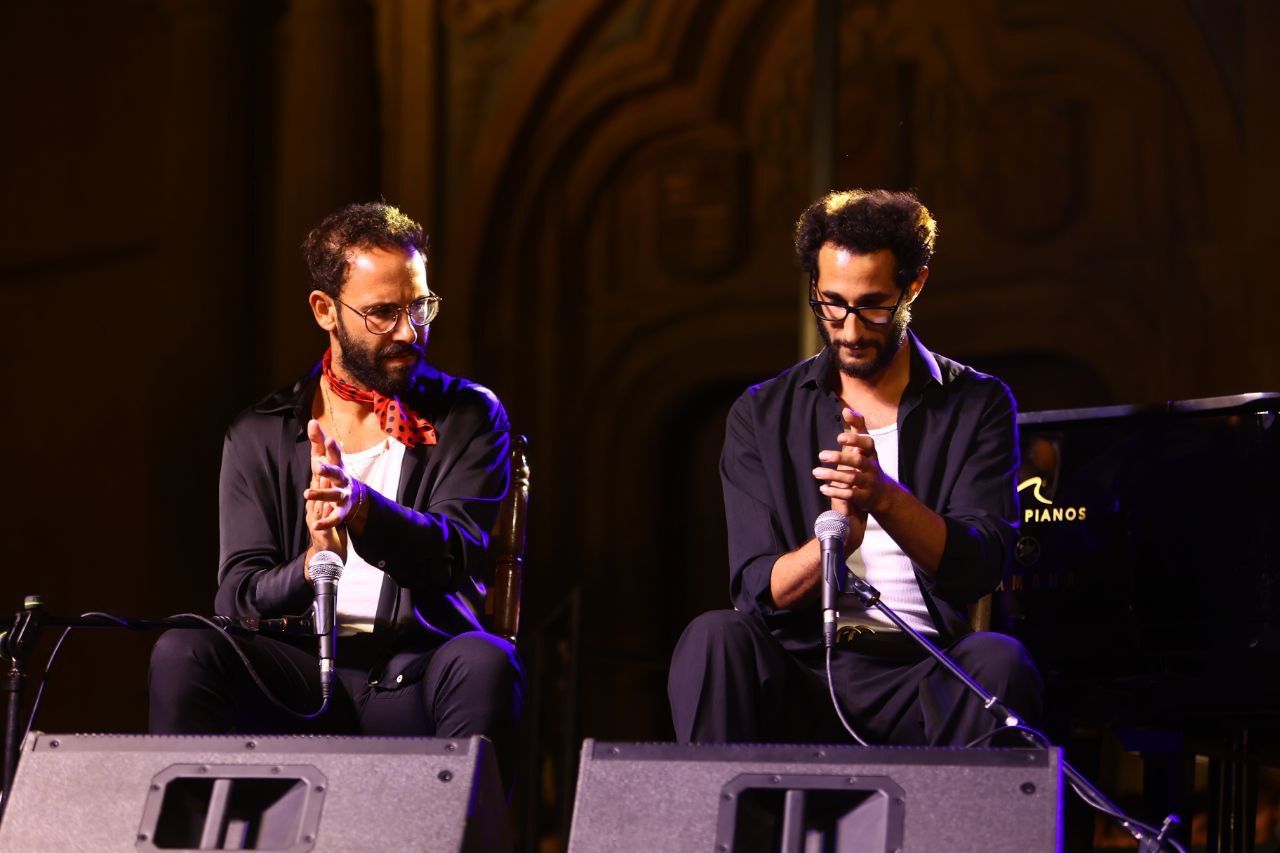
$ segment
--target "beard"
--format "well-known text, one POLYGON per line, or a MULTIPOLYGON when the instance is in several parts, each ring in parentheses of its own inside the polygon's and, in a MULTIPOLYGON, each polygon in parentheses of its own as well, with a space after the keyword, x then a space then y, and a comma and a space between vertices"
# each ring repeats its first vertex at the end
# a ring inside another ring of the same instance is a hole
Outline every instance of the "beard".
MULTIPOLYGON (((347 373, 360 384, 384 396, 397 396, 407 388, 416 368, 422 359, 421 347, 401 342, 393 342, 383 349, 379 350, 359 344, 349 334, 343 322, 339 320, 336 329, 336 335, 341 347, 340 363, 347 373), (405 355, 413 356, 415 361, 404 367, 390 367, 384 363, 388 359, 405 355)), ((420 331, 419 343, 425 337, 420 331)))
POLYGON ((883 328, 883 339, 864 336, 855 342, 873 351, 872 358, 864 361, 848 360, 842 356, 844 347, 853 342, 833 343, 826 323, 818 319, 817 326, 820 336, 835 358, 840 371, 850 377, 865 380, 878 376, 889 366, 904 342, 911 317, 909 304, 903 304, 896 311, 890 324, 883 328))

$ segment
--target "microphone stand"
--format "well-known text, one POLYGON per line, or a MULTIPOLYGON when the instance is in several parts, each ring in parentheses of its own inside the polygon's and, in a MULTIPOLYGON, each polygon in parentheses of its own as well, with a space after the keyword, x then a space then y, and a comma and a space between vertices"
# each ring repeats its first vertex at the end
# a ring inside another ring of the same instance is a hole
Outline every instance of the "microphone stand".
POLYGON ((174 628, 187 629, 210 628, 209 621, 220 628, 253 632, 308 635, 314 634, 310 616, 270 618, 209 617, 208 623, 186 615, 158 619, 113 617, 104 614, 73 617, 50 616, 45 612, 42 598, 36 594, 24 597, 23 610, 15 614, 11 629, 0 633, 0 662, 5 671, 0 687, 6 698, 6 712, 4 729, 3 765, 0 769, 3 797, 0 801, 0 821, 8 802, 21 744, 20 714, 27 672, 26 665, 41 629, 45 627, 86 628, 123 628, 133 630, 148 630, 174 628))
POLYGON ((44 618, 42 602, 38 596, 27 596, 24 600, 24 609, 16 615, 12 629, 0 635, 0 655, 7 664, 1 688, 6 695, 6 712, 2 770, 3 798, 0 802, 0 820, 8 805, 18 756, 20 724, 19 719, 26 676, 26 662, 44 618))
MULTIPOLYGON (((993 715, 1005 726, 1012 727, 1032 747, 1043 748, 1041 741, 1048 743, 1047 738, 1026 728, 1021 720, 997 697, 986 690, 926 637, 911 626, 890 607, 881 600, 879 591, 863 579, 851 573, 846 573, 846 593, 855 595, 866 609, 874 607, 963 683, 969 691, 980 699, 984 708, 993 715)), ((1119 820, 1122 826, 1138 841, 1140 853, 1154 853, 1166 849, 1166 844, 1173 845, 1175 850, 1183 850, 1177 842, 1166 837, 1173 824, 1180 822, 1176 815, 1169 815, 1158 832, 1153 828, 1129 819, 1085 777, 1063 758, 1059 761, 1063 773, 1082 798, 1119 820)))

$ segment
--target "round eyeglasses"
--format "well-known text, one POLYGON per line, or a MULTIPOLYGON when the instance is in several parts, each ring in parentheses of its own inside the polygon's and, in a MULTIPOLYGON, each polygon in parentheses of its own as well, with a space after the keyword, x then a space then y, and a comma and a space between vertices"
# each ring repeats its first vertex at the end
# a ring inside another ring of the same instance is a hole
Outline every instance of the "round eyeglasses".
POLYGON ((417 327, 425 327, 437 317, 442 297, 433 294, 415 300, 402 307, 390 305, 381 305, 362 312, 334 296, 336 301, 361 316, 369 332, 376 335, 384 335, 393 331, 398 324, 402 310, 406 313, 411 324, 417 327))
POLYGON ((902 302, 901 297, 898 302, 890 306, 855 306, 809 299, 809 304, 814 314, 818 319, 828 322, 843 324, 850 314, 854 314, 865 324, 873 326, 882 326, 890 323, 902 302))

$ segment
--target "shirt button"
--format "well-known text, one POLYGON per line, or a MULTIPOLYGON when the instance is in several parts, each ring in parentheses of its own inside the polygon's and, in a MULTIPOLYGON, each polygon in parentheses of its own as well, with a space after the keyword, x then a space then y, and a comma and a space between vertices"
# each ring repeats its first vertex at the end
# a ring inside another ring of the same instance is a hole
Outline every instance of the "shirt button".
POLYGON ((385 568, 386 564, 386 560, 381 560, 377 562, 377 567, 380 568, 385 568))

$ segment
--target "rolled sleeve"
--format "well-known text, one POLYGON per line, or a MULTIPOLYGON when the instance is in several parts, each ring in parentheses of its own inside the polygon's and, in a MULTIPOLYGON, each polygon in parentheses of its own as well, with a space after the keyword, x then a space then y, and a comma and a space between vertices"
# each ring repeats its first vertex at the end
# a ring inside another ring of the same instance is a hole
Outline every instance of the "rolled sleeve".
POLYGON ((946 525, 946 542, 936 575, 922 579, 934 594, 957 603, 971 602, 994 590, 1004 575, 1017 533, 1016 478, 1019 458, 1015 404, 1012 395, 1002 383, 994 382, 997 391, 983 411, 972 441, 961 457, 962 463, 947 505, 941 513, 946 525))
POLYGON ((219 523, 220 557, 215 610, 221 616, 254 616, 302 613, 311 605, 313 594, 303 572, 304 552, 287 558, 280 545, 288 540, 280 513, 273 510, 277 505, 276 491, 289 492, 279 489, 280 466, 271 461, 262 445, 243 438, 234 424, 224 442, 219 484, 219 523))
POLYGON ((777 559, 786 551, 778 519, 768 499, 770 490, 757 443, 748 397, 744 396, 731 409, 726 426, 726 436, 720 463, 728 536, 731 599, 740 611, 770 614, 775 610, 771 592, 771 574, 777 559))

